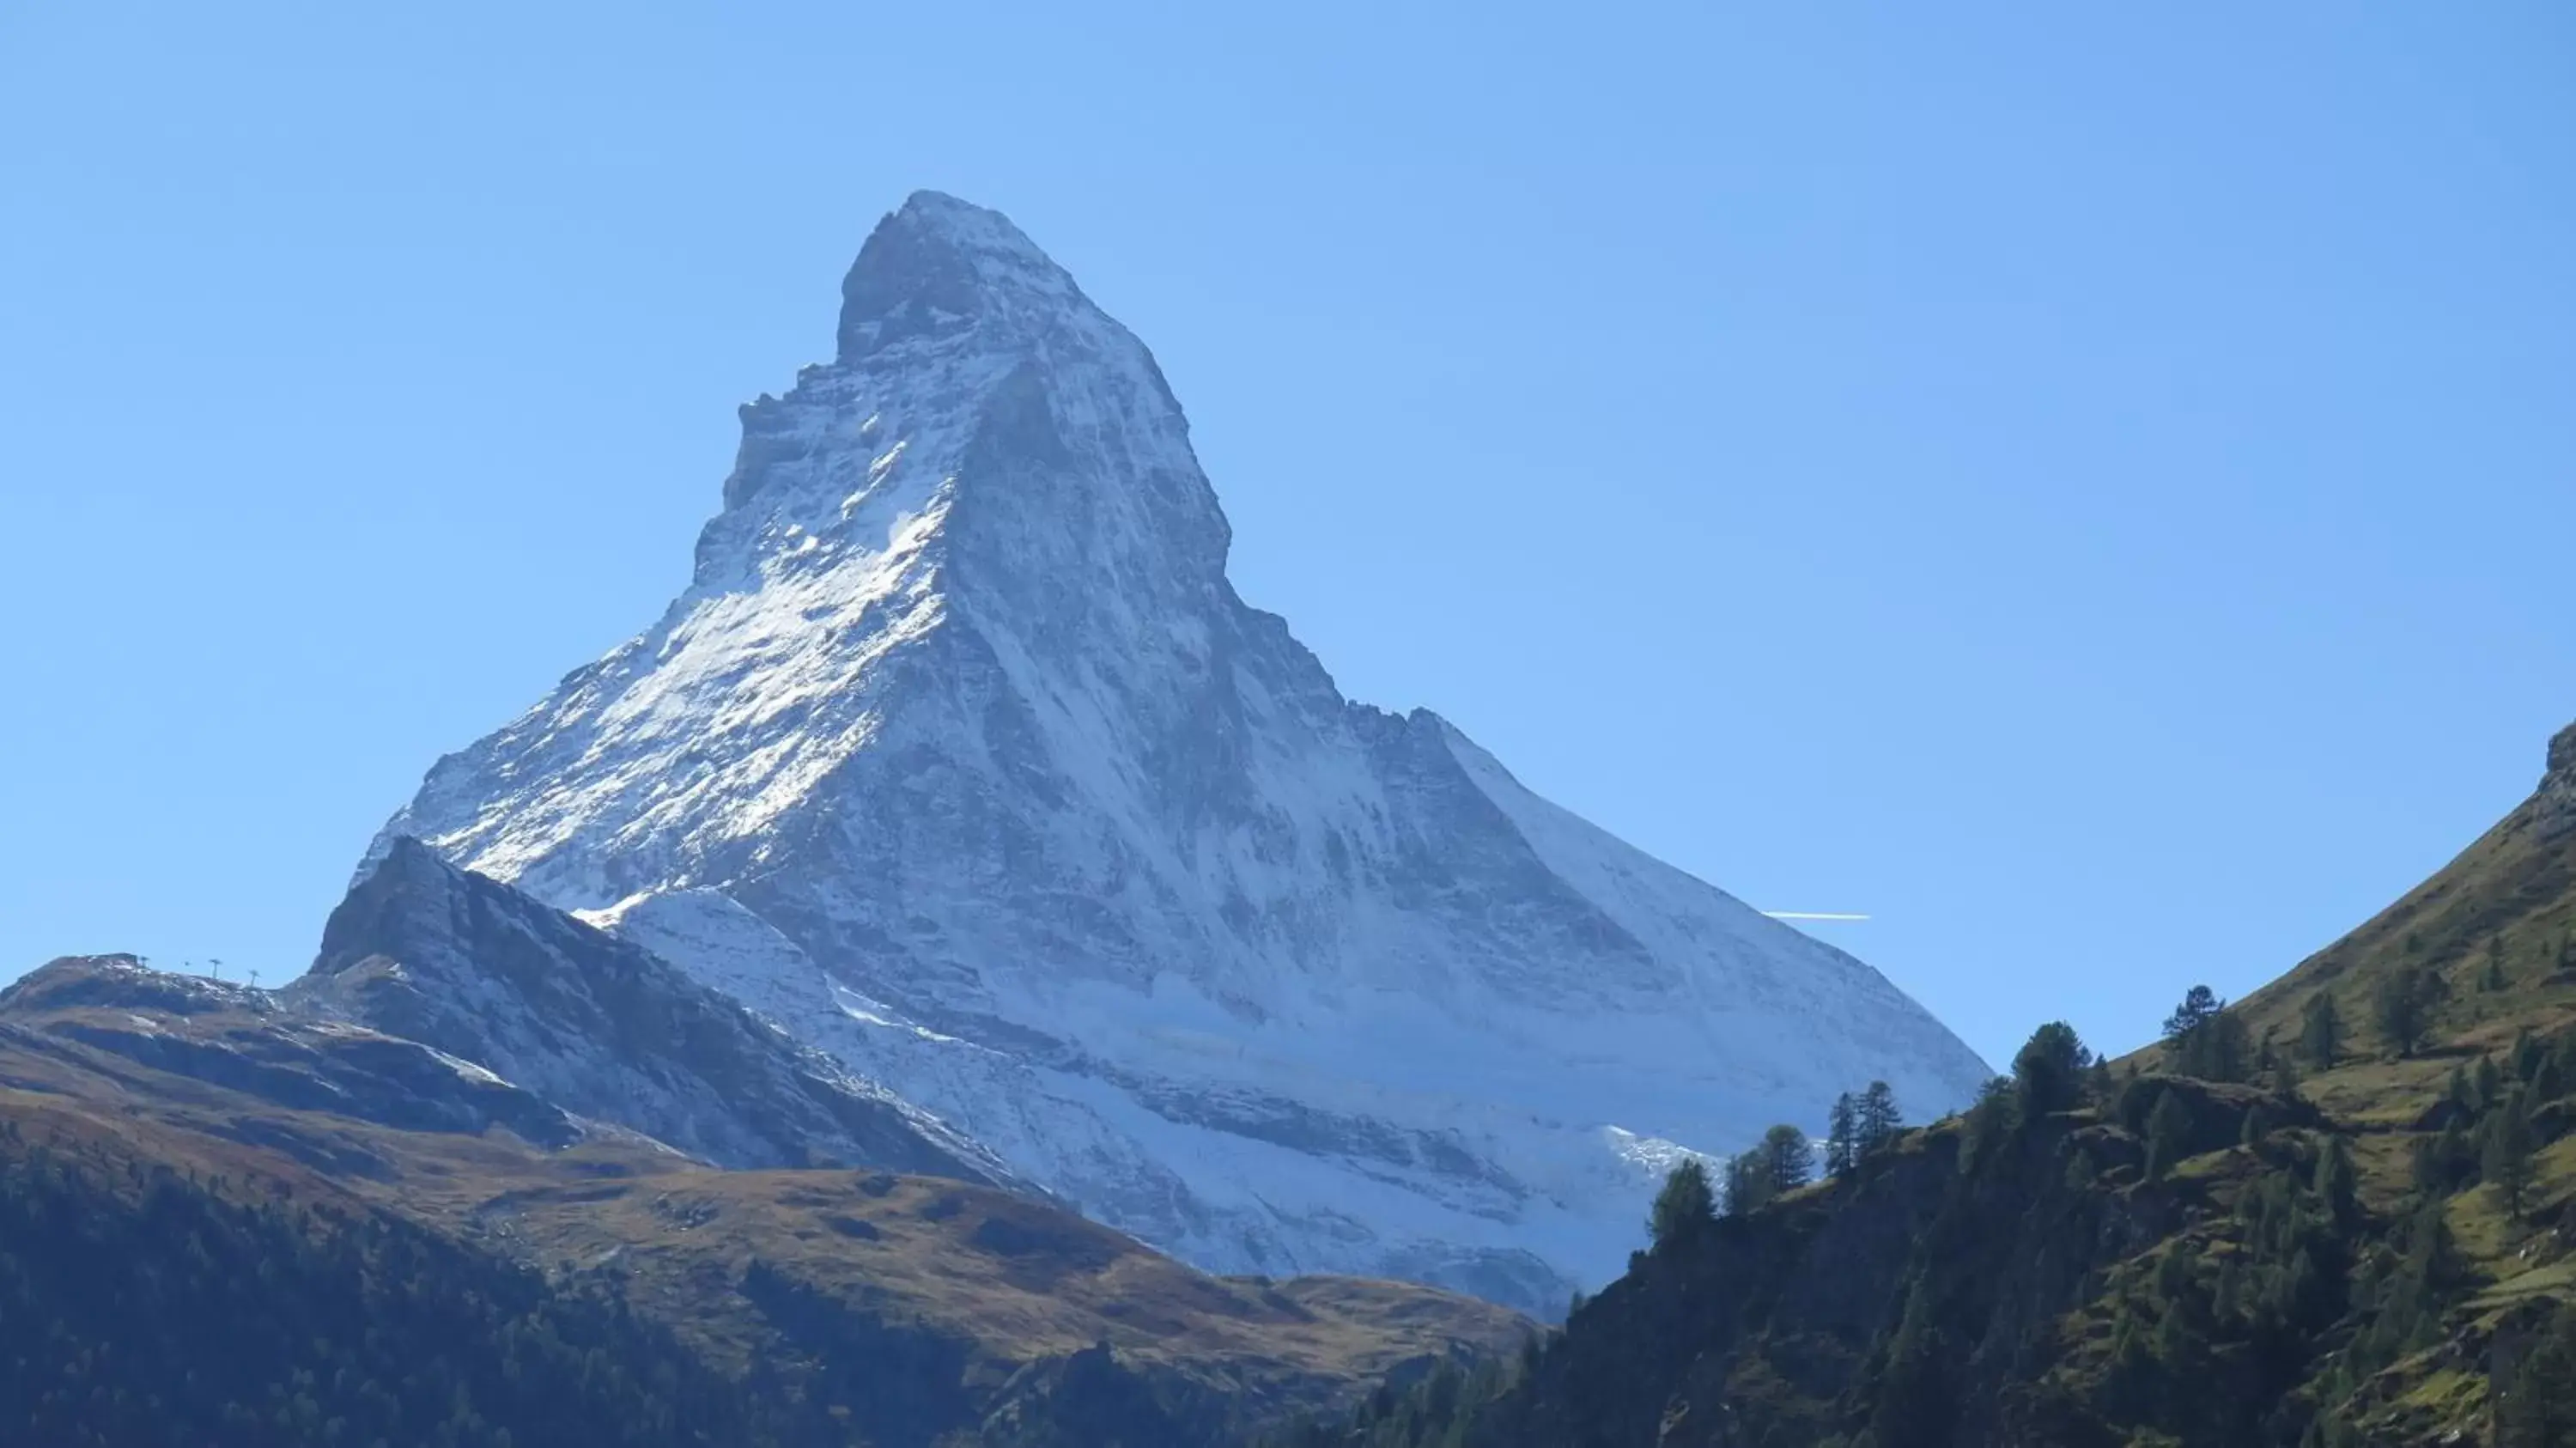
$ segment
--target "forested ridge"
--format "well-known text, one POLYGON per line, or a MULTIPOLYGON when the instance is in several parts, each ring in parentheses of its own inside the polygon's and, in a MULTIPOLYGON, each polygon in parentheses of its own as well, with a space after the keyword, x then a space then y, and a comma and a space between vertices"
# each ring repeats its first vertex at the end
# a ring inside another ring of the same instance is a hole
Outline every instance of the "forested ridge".
POLYGON ((1679 1166, 1656 1203, 1629 1271, 1513 1362, 1455 1365, 1426 1381, 1382 1388, 1356 1412, 1280 1436, 1287 1448, 2053 1448, 2351 1448, 2425 1444, 2576 1448, 2576 728, 2554 740, 2542 789, 2439 873, 2360 928, 2240 1003, 2194 986, 2164 1022, 2157 1044, 2120 1062, 2097 1059, 2063 1022, 2043 1026, 1971 1108, 1922 1128, 1887 1130, 1888 1106, 1865 1091, 1832 1103, 1822 1151, 1785 1124, 1739 1158, 1679 1166))
POLYGON ((28 1143, 18 1122, 1 1122, 0 1179, 0 1436, 13 1442, 201 1448, 208 1444, 509 1448, 568 1443, 789 1445, 846 1441, 782 1402, 757 1400, 634 1315, 611 1290, 552 1287, 534 1273, 375 1214, 348 1214, 277 1199, 231 1200, 226 1179, 200 1180, 83 1142, 28 1143))
POLYGON ((1350 1421, 1316 1425, 1280 1440, 1297 1448, 1927 1447, 1965 1443, 2265 1445, 2299 1448, 2402 1442, 2473 1416, 2500 1448, 2576 1445, 2576 1312, 2557 1302, 2576 1228, 2563 1198, 2536 1212, 2540 1149, 2565 1136, 2576 1033, 2527 1040, 2517 1066, 2473 1071, 2407 1155, 2415 1179, 2395 1199, 2366 1198, 2355 1150, 2385 1151, 2300 1098, 2292 1059, 2244 1083, 2136 1073, 2032 1051, 1970 1111, 1862 1154, 1829 1180, 1739 1209, 1693 1165, 1677 1170, 1630 1272, 1512 1364, 1458 1365, 1404 1392, 1381 1391, 1350 1421), (2510 1261, 2480 1265, 2460 1242, 2498 1217, 2517 1239, 2510 1261), (2491 1298, 2535 1261, 2559 1264, 2552 1275, 2491 1298))

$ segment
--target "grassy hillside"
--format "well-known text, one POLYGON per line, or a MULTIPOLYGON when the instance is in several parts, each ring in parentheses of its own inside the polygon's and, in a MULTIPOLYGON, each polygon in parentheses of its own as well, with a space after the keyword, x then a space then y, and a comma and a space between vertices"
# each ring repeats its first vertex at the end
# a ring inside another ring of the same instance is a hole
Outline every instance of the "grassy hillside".
MULTIPOLYGON (((0 1345, 24 1381, 48 1384, 52 1427, 138 1422, 98 1404, 170 1400, 168 1382, 195 1367, 205 1404, 167 1417, 174 1442, 723 1442, 942 1448, 964 1444, 1199 1448, 1356 1399, 1369 1383, 1454 1355, 1508 1351, 1527 1325, 1503 1308, 1408 1285, 1340 1280, 1244 1281, 1209 1278, 1052 1205, 956 1181, 852 1171, 716 1172, 622 1132, 564 1119, 499 1082, 370 1031, 302 1026, 263 1011, 256 995, 104 963, 65 962, 0 999, 0 1207, 25 1207, 0 1248, 0 1345), (510 1397, 517 1373, 574 1371, 592 1346, 603 1351, 599 1396, 510 1397), (434 1403, 401 1390, 404 1333, 441 1340, 449 1363, 434 1403), (189 1348, 266 1302, 277 1330, 224 1355, 189 1348), (458 1383, 502 1385, 464 1402, 471 1423, 442 1439, 458 1383), (270 1421, 302 1395, 316 1416, 290 1433, 270 1421), (560 1412, 585 1413, 603 1436, 564 1438, 560 1412), (339 1322, 319 1356, 297 1323, 339 1322), (56 1241, 26 1225, 89 1222, 56 1241), (525 1344, 574 1342, 570 1360, 525 1344), (204 1271, 207 1251, 241 1270, 204 1271), (130 1307, 97 1314, 97 1294, 130 1307)), ((92 1442, 156 1442, 120 1429, 92 1442)))
POLYGON ((1971 1112, 1901 1136, 1831 1179, 1744 1214, 1685 1216, 1616 1283, 1510 1368, 1377 1394, 1358 1416, 1294 1434, 1298 1448, 1687 1448, 1979 1445, 2576 1445, 2576 945, 2576 728, 2553 740, 2541 789, 2430 881, 2243 1003, 2189 1020, 2170 1045, 2091 1067, 2036 1049, 1971 1112))

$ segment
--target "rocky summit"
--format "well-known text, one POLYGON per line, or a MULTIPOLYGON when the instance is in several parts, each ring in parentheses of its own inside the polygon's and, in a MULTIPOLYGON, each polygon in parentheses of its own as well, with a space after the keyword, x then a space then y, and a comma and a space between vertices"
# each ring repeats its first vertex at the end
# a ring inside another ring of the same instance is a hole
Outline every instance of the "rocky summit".
POLYGON ((843 285, 835 358, 742 409, 743 444, 685 591, 645 633, 573 673, 522 717, 438 764, 377 845, 416 836, 440 855, 631 940, 910 1103, 1083 1212, 1214 1271, 1353 1271, 1449 1285, 1552 1314, 1625 1261, 1653 1184, 1682 1150, 1736 1150, 1776 1120, 1816 1123, 1835 1094, 1884 1077, 1919 1118, 1962 1104, 1989 1072, 1971 1051, 1876 972, 1537 797, 1445 719, 1349 702, 1281 619, 1245 605, 1225 576, 1230 533, 1173 394, 1148 351, 1002 215, 922 192, 874 230, 843 285))

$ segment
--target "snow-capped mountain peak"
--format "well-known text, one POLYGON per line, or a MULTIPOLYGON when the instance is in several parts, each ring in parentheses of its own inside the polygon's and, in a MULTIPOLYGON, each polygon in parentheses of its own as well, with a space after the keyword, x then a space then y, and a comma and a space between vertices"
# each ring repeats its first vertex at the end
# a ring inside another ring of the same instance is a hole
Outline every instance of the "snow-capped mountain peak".
POLYGON ((844 365, 905 338, 969 330, 1043 332, 1069 313, 1089 307, 1075 280, 1002 215, 932 191, 917 192, 871 234, 843 282, 837 357, 844 365))
POLYGON ((619 931, 929 1110, 1092 1214, 1210 1267, 1240 1271, 1343 1270, 1422 1278, 1549 1310, 1623 1261, 1655 1166, 1680 1148, 1732 1149, 1777 1119, 1813 1119, 1835 1092, 1884 1076, 1921 1112, 1961 1101, 1986 1074, 1975 1056, 1874 972, 1537 798, 1443 719, 1351 704, 1279 619, 1244 606, 1224 576, 1228 526, 1152 356, 1003 217, 924 192, 878 226, 845 282, 837 358, 743 409, 744 445, 698 547, 696 580, 655 625, 474 748, 441 761, 391 830, 619 931))

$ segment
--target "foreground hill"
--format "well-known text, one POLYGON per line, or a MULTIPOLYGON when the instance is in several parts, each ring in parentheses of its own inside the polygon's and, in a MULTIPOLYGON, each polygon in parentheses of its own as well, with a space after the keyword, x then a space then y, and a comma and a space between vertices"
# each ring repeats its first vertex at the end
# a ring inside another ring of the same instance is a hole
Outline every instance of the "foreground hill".
POLYGON ((2576 728, 2553 740, 2541 789, 2421 888, 2235 1008, 2185 1001, 2164 1045, 2121 1064, 2088 1062, 2070 1033, 2046 1030, 1971 1111, 1901 1137, 1824 1182, 1742 1215, 1681 1218, 1628 1272, 1515 1367, 1379 1395, 1356 1421, 1316 1427, 1293 1441, 1374 1448, 1716 1448, 1720 1445, 2251 1445, 2576 1444, 2576 932, 2576 728))
POLYGON ((634 1130, 573 1113, 463 1058, 365 1026, 296 1014, 269 994, 149 971, 127 957, 56 961, 0 995, 0 1396, 32 1443, 720 1443, 928 1448, 933 1444, 1196 1445, 1232 1442, 1258 1426, 1355 1398, 1369 1380, 1515 1344, 1525 1324, 1504 1309, 1407 1285, 1349 1280, 1237 1281, 1208 1277, 1044 1201, 976 1182, 866 1168, 718 1171, 634 1130))
MULTIPOLYGON (((935 193, 919 193, 871 234, 843 283, 835 357, 742 409, 742 446, 684 592, 657 621, 486 738, 438 762, 386 836, 418 836, 449 859, 632 938, 931 1114, 1095 1218, 1214 1271, 1356 1271, 1458 1287, 1548 1315, 1618 1269, 1659 1170, 1683 1147, 1731 1150, 1785 1115, 1882 1076, 1922 1108, 1961 1104, 1987 1072, 1968 1048, 1876 972, 1534 795, 1449 721, 1351 702, 1282 620, 1246 605, 1226 576, 1230 529, 1155 359, 1005 217, 935 193)), ((1296 399, 1329 432, 1330 399, 1296 399)), ((1315 467, 1368 466, 1320 448, 1315 467)))

